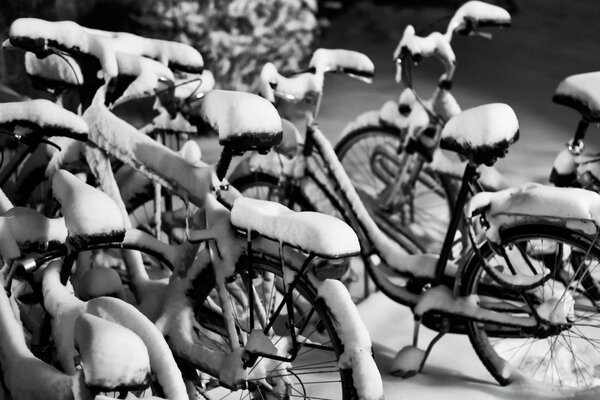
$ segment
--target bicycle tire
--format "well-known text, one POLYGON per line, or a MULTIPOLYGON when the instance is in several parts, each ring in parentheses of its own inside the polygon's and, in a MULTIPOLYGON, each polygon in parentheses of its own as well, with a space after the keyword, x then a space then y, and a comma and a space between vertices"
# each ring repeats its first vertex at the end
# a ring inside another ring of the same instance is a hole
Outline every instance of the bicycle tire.
MULTIPOLYGON (((593 239, 563 227, 543 225, 528 225, 509 228, 502 232, 501 246, 515 267, 519 261, 529 260, 534 267, 550 269, 551 277, 547 282, 525 292, 534 303, 533 308, 542 306, 547 299, 546 294, 556 289, 556 295, 567 296, 560 293, 568 293, 574 300, 574 314, 564 328, 554 333, 545 334, 541 331, 523 331, 519 328, 467 321, 467 333, 476 353, 493 377, 502 385, 506 385, 525 376, 546 385, 573 386, 583 389, 591 388, 599 375, 600 347, 594 344, 600 336, 600 330, 584 323, 589 318, 598 317, 598 292, 592 293, 587 287, 592 278, 597 289, 597 274, 591 274, 600 262, 600 248, 595 244, 593 239), (576 271, 583 271, 578 278, 576 271)), ((509 313, 523 315, 533 315, 532 307, 525 305, 523 295, 492 282, 478 257, 474 255, 466 264, 459 291, 461 296, 478 295, 479 305, 509 313), (502 298, 495 295, 497 289, 502 290, 502 298)), ((486 242, 479 252, 496 268, 503 266, 492 245, 486 242)))
POLYGON ((377 150, 381 145, 388 148, 387 154, 397 154, 400 161, 402 140, 401 133, 397 128, 384 126, 364 126, 348 133, 334 146, 338 157, 355 188, 364 196, 364 202, 370 204, 369 211, 380 228, 386 232, 391 230, 398 234, 408 236, 429 252, 438 252, 443 242, 455 204, 457 186, 455 181, 424 166, 421 170, 415 184, 414 199, 406 205, 413 210, 409 216, 397 209, 386 209, 381 203, 378 196, 391 181, 399 166, 398 162, 389 158, 385 159, 383 153, 377 150), (380 171, 373 170, 376 162, 380 171))
MULTIPOLYGON (((298 284, 291 297, 294 299, 294 328, 300 336, 301 348, 296 359, 286 366, 281 361, 272 369, 265 368, 266 375, 257 377, 252 380, 264 378, 272 385, 279 388, 278 393, 264 393, 269 389, 258 387, 248 380, 242 389, 233 391, 219 385, 218 377, 201 377, 196 384, 201 398, 212 399, 239 398, 240 394, 245 398, 258 398, 267 394, 275 396, 263 398, 313 398, 354 399, 358 397, 354 387, 351 369, 340 369, 338 362, 344 348, 336 330, 336 323, 323 299, 317 297, 317 293, 306 276, 298 276, 298 284), (285 390, 281 392, 281 381, 286 377, 292 380, 284 384, 285 390), (287 371, 282 374, 274 371, 287 371)), ((281 260, 262 255, 247 258, 254 268, 252 284, 258 295, 269 318, 272 317, 278 301, 283 297, 281 288, 283 274, 296 270, 287 266, 282 266, 281 260), (273 278, 272 284, 268 279, 273 278)), ((220 329, 222 342, 216 347, 228 347, 222 316, 215 309, 215 303, 220 306, 216 291, 214 275, 211 269, 204 271, 196 278, 190 294, 194 302, 194 311, 197 323, 211 330, 220 329)), ((239 292, 248 290, 248 262, 237 262, 235 276, 228 279, 229 298, 235 309, 237 331, 248 333, 249 327, 247 311, 250 307, 237 301, 241 296, 239 292)), ((276 344, 283 342, 285 338, 289 338, 289 322, 280 315, 274 321, 272 334, 269 339, 276 344)), ((259 357, 256 364, 252 366, 251 370, 257 367, 267 357, 259 357)))

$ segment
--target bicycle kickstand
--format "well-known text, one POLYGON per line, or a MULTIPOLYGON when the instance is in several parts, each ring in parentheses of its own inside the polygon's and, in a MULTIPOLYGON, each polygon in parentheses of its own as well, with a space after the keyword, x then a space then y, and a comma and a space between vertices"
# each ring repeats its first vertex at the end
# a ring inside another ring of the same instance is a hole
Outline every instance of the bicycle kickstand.
POLYGON ((415 316, 414 323, 413 340, 413 344, 403 347, 397 354, 393 360, 390 373, 395 376, 403 378, 408 378, 420 373, 430 353, 434 346, 445 334, 449 332, 450 326, 448 318, 441 318, 441 325, 436 336, 430 342, 425 351, 418 348, 418 340, 421 323, 420 317, 415 316))

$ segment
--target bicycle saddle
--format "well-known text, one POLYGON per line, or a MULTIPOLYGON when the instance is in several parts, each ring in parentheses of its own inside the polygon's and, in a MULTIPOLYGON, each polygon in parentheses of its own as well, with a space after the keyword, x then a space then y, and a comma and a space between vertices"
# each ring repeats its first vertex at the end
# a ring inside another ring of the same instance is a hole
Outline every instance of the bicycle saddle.
POLYGON ((46 136, 64 136, 83 141, 87 140, 88 128, 84 120, 75 114, 47 100, 41 99, 20 102, 0 103, 0 126, 12 130, 16 126, 28 127, 35 130, 39 130, 46 136))
POLYGON ((42 58, 54 52, 51 48, 67 52, 71 55, 88 59, 92 58, 98 61, 106 78, 116 76, 118 72, 118 67, 113 47, 108 41, 98 36, 87 33, 85 29, 73 21, 64 21, 52 22, 34 18, 19 18, 12 23, 9 30, 9 38, 10 44, 32 52, 42 58))
POLYGON ((466 110, 453 117, 447 122, 442 131, 440 146, 445 149, 459 153, 475 164, 479 165, 484 164, 490 166, 494 164, 496 159, 505 155, 510 145, 519 139, 519 126, 517 118, 511 107, 505 104, 497 103, 480 106, 466 110))
POLYGON ((67 229, 63 218, 48 218, 37 212, 31 209, 19 207, 15 207, 7 211, 0 219, 0 254, 6 259, 17 258, 21 256, 21 249, 28 251, 42 251, 55 244, 60 244, 64 243, 67 237, 67 229))
POLYGON ((37 57, 34 53, 25 52, 25 66, 26 72, 33 83, 34 87, 55 92, 59 92, 67 88, 84 85, 84 76, 79 64, 71 57, 67 55, 60 55, 53 54, 41 59, 37 57))
POLYGON ((133 331, 113 322, 88 313, 82 313, 75 322, 74 333, 74 340, 80 354, 84 373, 84 380, 86 385, 105 391, 109 391, 141 388, 146 387, 151 370, 148 351, 142 339, 133 331))
POLYGON ((558 86, 553 97, 555 103, 571 107, 580 112, 583 118, 589 122, 600 122, 600 89, 600 72, 592 72, 590 73, 578 74, 570 76, 561 81, 558 86))
POLYGON ((90 186, 65 170, 60 170, 54 174, 52 181, 52 189, 54 196, 60 204, 67 228, 69 242, 74 245, 105 242, 122 241, 125 233, 125 229, 120 209, 109 196, 101 191, 90 186))
POLYGON ((361 248, 355 232, 346 223, 339 219, 329 215, 313 212, 295 212, 281 204, 273 202, 245 197, 235 199, 231 213, 231 222, 233 226, 243 230, 256 232, 274 241, 280 241, 306 252, 310 252, 324 258, 339 258, 358 254, 361 248))
POLYGON ((282 126, 281 119, 274 106, 267 100, 259 96, 248 93, 222 90, 212 90, 205 95, 199 107, 193 110, 210 128, 218 134, 220 144, 229 147, 235 153, 240 153, 245 151, 254 150, 265 152, 275 145, 281 142, 282 136, 282 126))

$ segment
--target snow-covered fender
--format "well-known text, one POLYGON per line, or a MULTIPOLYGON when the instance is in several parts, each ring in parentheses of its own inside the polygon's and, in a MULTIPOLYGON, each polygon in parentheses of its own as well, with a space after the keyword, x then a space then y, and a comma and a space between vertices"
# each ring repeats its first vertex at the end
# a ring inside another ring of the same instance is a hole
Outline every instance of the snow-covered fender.
POLYGON ((399 112, 399 102, 394 100, 389 100, 384 103, 380 109, 365 111, 344 127, 338 139, 340 141, 351 133, 359 129, 371 126, 372 127, 380 127, 382 126, 396 128, 400 130, 405 129, 407 125, 407 118, 399 112))
POLYGON ((488 240, 494 243, 500 243, 500 231, 510 227, 526 224, 544 224, 565 227, 582 233, 586 235, 595 235, 600 225, 600 195, 594 192, 577 188, 562 188, 534 183, 528 183, 497 192, 485 192, 477 194, 472 198, 467 206, 467 216, 471 218, 481 215, 485 220, 488 226, 485 235, 488 240))

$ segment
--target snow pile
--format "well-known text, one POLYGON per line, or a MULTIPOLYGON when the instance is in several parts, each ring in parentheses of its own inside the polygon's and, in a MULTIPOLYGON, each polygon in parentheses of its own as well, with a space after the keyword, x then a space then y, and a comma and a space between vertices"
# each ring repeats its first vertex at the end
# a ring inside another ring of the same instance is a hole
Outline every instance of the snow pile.
POLYGON ((514 187, 493 193, 487 192, 477 194, 472 198, 467 207, 467 215, 471 216, 475 213, 483 210, 487 221, 490 226, 486 233, 486 237, 492 242, 499 243, 500 239, 499 230, 527 221, 548 221, 565 225, 574 229, 586 229, 586 225, 578 222, 593 221, 591 233, 595 233, 595 226, 600 224, 600 195, 591 191, 575 188, 560 188, 532 183, 527 183, 520 186, 514 187))
POLYGON ((82 85, 84 82, 83 74, 79 65, 73 58, 67 55, 61 55, 51 54, 44 58, 40 59, 34 53, 26 52, 25 57, 25 66, 27 74, 39 77, 53 81, 63 82, 75 86, 82 85))
POLYGON ((273 240, 281 241, 303 250, 312 252, 325 257, 338 257, 356 254, 360 251, 360 245, 357 237, 353 230, 344 221, 328 215, 314 212, 295 212, 281 204, 268 201, 242 197, 235 200, 231 214, 231 222, 234 226, 251 231, 255 231, 273 240))

